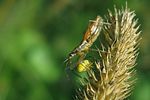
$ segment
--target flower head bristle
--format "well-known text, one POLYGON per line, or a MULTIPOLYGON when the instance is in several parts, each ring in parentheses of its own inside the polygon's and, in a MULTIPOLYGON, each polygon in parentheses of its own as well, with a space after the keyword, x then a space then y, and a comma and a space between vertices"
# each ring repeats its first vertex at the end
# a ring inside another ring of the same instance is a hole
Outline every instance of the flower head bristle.
MULTIPOLYGON (((93 69, 87 72, 88 74, 88 78, 85 80, 90 80, 89 81, 83 84, 83 89, 79 91, 78 92, 78 96, 77 94, 76 99, 87 100, 122 100, 126 98, 130 95, 132 90, 134 86, 132 85, 134 84, 136 79, 134 79, 135 77, 136 71, 134 67, 136 63, 136 59, 138 54, 138 48, 140 37, 139 25, 137 25, 137 19, 135 19, 135 15, 134 11, 130 11, 127 7, 124 9, 119 10, 114 7, 114 14, 110 11, 108 11, 108 15, 106 17, 106 22, 111 24, 106 24, 103 29, 104 41, 102 41, 101 45, 102 51, 98 49, 100 57, 95 63, 95 69, 93 69)), ((82 79, 83 82, 85 79, 82 79)))

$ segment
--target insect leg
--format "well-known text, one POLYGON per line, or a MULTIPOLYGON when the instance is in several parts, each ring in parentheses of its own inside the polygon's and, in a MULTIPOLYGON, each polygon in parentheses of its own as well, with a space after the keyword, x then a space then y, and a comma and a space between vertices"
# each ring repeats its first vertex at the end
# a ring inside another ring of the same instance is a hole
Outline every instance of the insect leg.
POLYGON ((91 48, 88 50, 98 52, 98 50, 96 49, 91 48))
POLYGON ((77 63, 77 66, 80 62, 81 64, 81 60, 82 62, 86 55, 85 53, 81 55, 77 63))

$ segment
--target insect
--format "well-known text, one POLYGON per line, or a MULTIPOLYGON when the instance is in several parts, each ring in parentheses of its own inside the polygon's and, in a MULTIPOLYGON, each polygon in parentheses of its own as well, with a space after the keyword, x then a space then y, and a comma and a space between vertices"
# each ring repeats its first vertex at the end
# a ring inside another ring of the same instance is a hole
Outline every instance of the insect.
POLYGON ((74 48, 72 52, 70 53, 68 57, 64 62, 66 62, 67 68, 71 69, 69 70, 75 69, 73 68, 77 65, 83 60, 90 49, 90 48, 95 41, 99 35, 101 30, 102 30, 103 23, 103 19, 99 16, 97 16, 95 20, 90 20, 89 23, 88 27, 85 33, 81 42, 78 46, 74 48), (72 67, 68 67, 70 63, 71 66, 72 61, 71 63, 71 58, 72 60, 75 56, 79 56, 79 58, 76 64, 72 69, 72 67))
POLYGON ((84 72, 89 70, 93 67, 92 66, 93 63, 88 60, 84 60, 80 62, 77 67, 77 71, 80 72, 84 72))

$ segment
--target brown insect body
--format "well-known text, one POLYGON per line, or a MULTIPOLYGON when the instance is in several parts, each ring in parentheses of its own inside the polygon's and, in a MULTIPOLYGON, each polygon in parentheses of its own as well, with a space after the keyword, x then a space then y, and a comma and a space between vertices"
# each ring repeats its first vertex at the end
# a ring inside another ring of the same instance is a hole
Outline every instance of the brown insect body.
POLYGON ((70 61, 74 56, 78 55, 80 57, 77 63, 77 64, 82 60, 83 60, 90 48, 95 41, 99 35, 103 25, 103 19, 99 16, 97 16, 96 20, 90 20, 90 22, 87 30, 83 37, 83 38, 81 42, 69 55, 69 57, 64 61, 66 62, 70 61))

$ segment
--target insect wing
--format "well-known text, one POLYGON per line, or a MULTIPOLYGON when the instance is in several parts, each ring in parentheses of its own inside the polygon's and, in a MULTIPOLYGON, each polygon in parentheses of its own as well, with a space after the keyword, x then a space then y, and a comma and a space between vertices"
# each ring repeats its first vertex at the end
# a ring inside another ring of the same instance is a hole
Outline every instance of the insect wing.
POLYGON ((92 33, 93 32, 91 31, 96 29, 95 24, 97 24, 99 21, 99 16, 97 16, 96 20, 90 20, 90 22, 88 26, 88 28, 85 34, 84 35, 83 40, 86 40, 91 37, 92 33))

